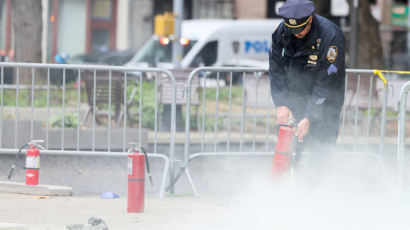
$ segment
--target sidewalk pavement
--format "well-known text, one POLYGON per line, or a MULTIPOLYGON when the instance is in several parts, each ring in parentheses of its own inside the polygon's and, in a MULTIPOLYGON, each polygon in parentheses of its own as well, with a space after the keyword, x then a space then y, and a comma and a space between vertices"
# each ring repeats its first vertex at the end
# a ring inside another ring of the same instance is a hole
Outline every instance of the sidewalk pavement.
POLYGON ((200 229, 216 229, 208 226, 217 226, 222 213, 227 213, 226 204, 223 200, 210 198, 178 197, 170 197, 163 199, 151 197, 146 198, 145 203, 145 213, 127 213, 127 201, 126 197, 122 197, 114 199, 105 199, 98 196, 77 197, 67 196, 45 196, 5 193, 0 193, 0 230, 9 229, 51 230, 62 229, 66 230, 68 225, 75 225, 86 224, 91 217, 102 218, 110 230, 144 229, 145 230, 168 230, 177 229, 181 230, 200 229), (5 228, 8 226, 21 226, 18 228, 5 228))

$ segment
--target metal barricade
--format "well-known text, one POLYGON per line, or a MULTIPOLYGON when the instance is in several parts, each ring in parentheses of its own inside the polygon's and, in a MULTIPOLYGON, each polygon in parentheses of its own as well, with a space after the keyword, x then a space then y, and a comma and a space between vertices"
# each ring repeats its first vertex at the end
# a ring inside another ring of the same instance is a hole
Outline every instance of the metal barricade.
POLYGON ((0 63, 1 70, 0 153, 17 153, 20 146, 34 139, 45 139, 44 149, 41 153, 47 155, 70 155, 127 157, 128 142, 137 142, 143 145, 147 145, 149 135, 154 142, 148 157, 162 159, 164 163, 159 197, 164 196, 166 182, 169 172, 173 172, 173 167, 175 140, 175 112, 176 84, 173 75, 167 70, 155 68, 140 68, 88 65, 68 65, 21 63, 0 63), (171 82, 172 88, 170 126, 167 137, 169 141, 169 153, 158 153, 158 131, 160 111, 158 97, 158 83, 163 77, 171 82), (15 75, 15 84, 9 85, 4 84, 4 68, 13 68, 15 75))
POLYGON ((377 152, 381 155, 384 151, 385 144, 386 120, 386 116, 388 93, 388 83, 384 76, 376 73, 372 70, 346 70, 345 91, 345 101, 341 113, 341 124, 338 143, 340 144, 343 152, 346 143, 351 143, 353 152, 358 150, 357 145, 364 143, 364 148, 360 149, 368 153, 370 142, 379 146, 378 149, 371 152, 377 152), (376 118, 379 117, 380 121, 377 126, 376 118), (354 132, 347 133, 348 129, 354 132), (379 135, 377 137, 377 130, 379 135))
MULTIPOLYGON (((194 70, 188 78, 186 111, 184 159, 179 172, 171 183, 175 183, 184 173, 187 178, 194 195, 199 196, 188 168, 190 161, 203 156, 273 156, 273 152, 275 140, 276 120, 273 103, 271 98, 268 69, 262 68, 220 67, 222 68, 202 67, 194 70), (194 78, 201 78, 202 85, 201 106, 199 128, 191 124, 191 83, 194 78), (191 150, 194 142, 199 145, 198 149, 191 150), (233 82, 240 82, 243 84, 233 84, 233 82), (212 83, 214 88, 208 87, 212 83), (215 111, 210 114, 209 110, 215 111)), ((379 157, 384 150, 386 114, 388 93, 387 79, 371 70, 347 70, 345 103, 341 112, 339 135, 337 143, 343 151, 347 150, 364 153, 360 155, 373 157, 379 164, 387 177, 387 173, 379 157), (369 147, 376 144, 378 148, 374 151, 369 147)))
POLYGON ((404 159, 406 148, 406 122, 407 102, 408 94, 410 90, 410 81, 408 81, 401 89, 399 102, 398 105, 399 112, 398 115, 398 138, 397 161, 397 166, 398 172, 397 176, 399 191, 401 192, 403 191, 404 173, 404 159))

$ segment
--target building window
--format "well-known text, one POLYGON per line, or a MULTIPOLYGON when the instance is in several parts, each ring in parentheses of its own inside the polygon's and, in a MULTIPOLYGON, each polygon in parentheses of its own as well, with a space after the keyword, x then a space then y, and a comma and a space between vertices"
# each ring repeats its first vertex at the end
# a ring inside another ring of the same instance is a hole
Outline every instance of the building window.
POLYGON ((92 3, 92 17, 93 19, 106 20, 110 20, 112 16, 112 11, 111 13, 112 5, 112 0, 93 0, 92 3))

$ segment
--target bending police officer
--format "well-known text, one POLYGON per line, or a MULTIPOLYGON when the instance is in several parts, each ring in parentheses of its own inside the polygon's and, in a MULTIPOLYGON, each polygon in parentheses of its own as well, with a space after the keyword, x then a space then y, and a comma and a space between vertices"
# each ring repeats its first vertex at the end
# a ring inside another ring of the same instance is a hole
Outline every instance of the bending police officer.
POLYGON ((344 101, 345 81, 345 55, 344 51, 345 39, 342 30, 336 25, 327 19, 314 13, 315 8, 314 3, 308 0, 287 0, 279 9, 279 15, 283 17, 283 21, 272 35, 272 45, 269 55, 269 71, 271 90, 271 94, 275 104, 277 113, 277 120, 279 124, 288 123, 289 118, 295 119, 299 125, 296 134, 298 141, 296 148, 297 158, 308 143, 310 149, 314 149, 315 153, 321 155, 325 154, 327 147, 336 143, 340 111, 344 101))

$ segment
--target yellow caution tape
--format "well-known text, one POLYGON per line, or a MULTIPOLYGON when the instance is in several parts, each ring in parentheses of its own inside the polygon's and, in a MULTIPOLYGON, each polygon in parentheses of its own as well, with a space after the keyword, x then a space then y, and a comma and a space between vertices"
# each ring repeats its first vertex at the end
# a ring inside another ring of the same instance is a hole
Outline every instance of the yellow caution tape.
POLYGON ((397 71, 383 70, 379 70, 375 69, 374 72, 374 74, 378 76, 384 83, 386 85, 387 85, 387 81, 383 75, 382 73, 391 73, 406 74, 410 74, 410 71, 397 71))
POLYGON ((388 82, 387 84, 387 81, 383 75, 381 70, 374 70, 374 74, 376 75, 383 81, 386 86, 387 86, 388 82))

